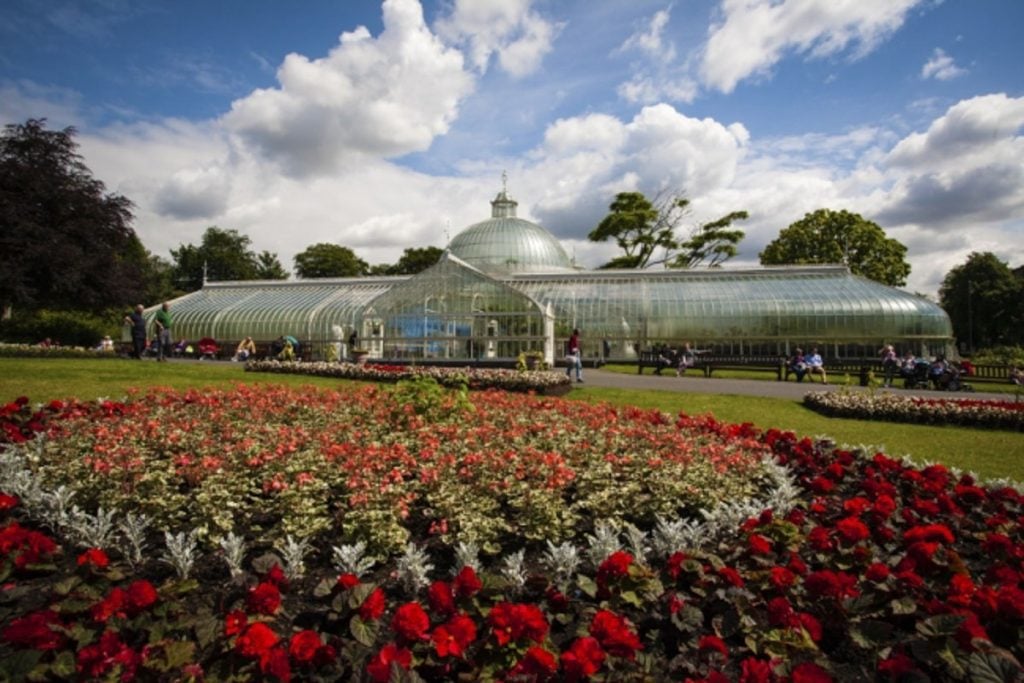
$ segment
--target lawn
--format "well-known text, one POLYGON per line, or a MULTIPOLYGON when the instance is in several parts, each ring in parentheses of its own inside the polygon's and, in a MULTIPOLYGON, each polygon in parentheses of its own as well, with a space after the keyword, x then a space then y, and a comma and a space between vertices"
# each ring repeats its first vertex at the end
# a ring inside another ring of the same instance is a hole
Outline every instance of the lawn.
MULTIPOLYGON (((671 413, 712 414, 719 420, 738 423, 749 422, 764 428, 775 427, 810 436, 829 436, 839 443, 877 445, 893 456, 907 455, 919 462, 941 462, 991 478, 1006 477, 1024 482, 1024 435, 1012 432, 878 422, 824 417, 791 400, 742 396, 679 393, 670 391, 631 391, 587 386, 573 391, 568 397, 580 400, 655 408, 671 413)), ((219 363, 157 363, 149 361, 34 359, 0 359, 0 403, 23 394, 38 402, 74 396, 83 399, 124 397, 133 387, 166 386, 182 389, 208 386, 226 388, 241 382, 284 384, 291 386, 339 387, 343 380, 288 375, 243 373, 240 365, 219 363)))

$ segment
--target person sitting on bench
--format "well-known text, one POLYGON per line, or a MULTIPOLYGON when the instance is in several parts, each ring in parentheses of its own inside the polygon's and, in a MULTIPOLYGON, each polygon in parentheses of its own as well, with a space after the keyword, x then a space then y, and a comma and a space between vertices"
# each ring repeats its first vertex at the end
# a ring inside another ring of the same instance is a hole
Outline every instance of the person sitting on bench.
POLYGON ((816 347, 812 349, 811 354, 806 357, 806 361, 808 369, 808 373, 812 375, 819 374, 822 376, 822 384, 828 384, 826 373, 821 355, 818 353, 818 349, 816 347))

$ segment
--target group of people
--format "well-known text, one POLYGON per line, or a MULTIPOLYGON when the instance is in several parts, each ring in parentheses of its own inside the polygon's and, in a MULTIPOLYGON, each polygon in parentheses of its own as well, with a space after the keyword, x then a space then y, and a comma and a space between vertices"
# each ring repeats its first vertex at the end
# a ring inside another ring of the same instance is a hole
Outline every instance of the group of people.
POLYGON ((788 362, 788 370, 795 375, 798 382, 802 382, 805 376, 812 375, 811 379, 813 382, 813 375, 820 375, 823 384, 828 384, 827 375, 824 365, 823 359, 817 347, 812 347, 810 354, 805 354, 801 347, 797 347, 788 362))
POLYGON ((675 348, 664 345, 655 345, 652 350, 657 356, 657 364, 653 374, 661 375, 663 369, 674 368, 677 378, 685 375, 686 370, 696 365, 698 352, 687 342, 680 348, 675 348))

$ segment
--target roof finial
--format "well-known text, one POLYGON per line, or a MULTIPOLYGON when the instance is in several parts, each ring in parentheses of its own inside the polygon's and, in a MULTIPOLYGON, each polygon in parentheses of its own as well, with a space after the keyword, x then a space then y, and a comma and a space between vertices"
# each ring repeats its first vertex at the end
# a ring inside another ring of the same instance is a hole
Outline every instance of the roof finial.
POLYGON ((503 194, 507 194, 507 182, 508 178, 507 171, 503 170, 501 178, 502 178, 502 190, 503 194))

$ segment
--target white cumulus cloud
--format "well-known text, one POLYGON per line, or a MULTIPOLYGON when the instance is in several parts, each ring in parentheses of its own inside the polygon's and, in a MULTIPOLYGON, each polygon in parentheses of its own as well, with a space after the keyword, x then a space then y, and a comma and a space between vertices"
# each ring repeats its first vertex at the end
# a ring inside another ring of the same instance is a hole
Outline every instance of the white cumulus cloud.
POLYGON ((288 54, 278 71, 279 88, 258 90, 232 104, 231 111, 222 118, 225 126, 268 157, 277 161, 288 174, 300 177, 332 172, 351 162, 368 157, 392 157, 427 149, 435 137, 445 133, 456 116, 459 103, 473 88, 473 79, 464 69, 461 53, 442 44, 425 25, 421 7, 416 0, 385 0, 383 7, 383 32, 375 39, 364 26, 341 35, 340 42, 327 57, 312 60, 299 54, 288 54))
POLYGON ((553 42, 562 28, 561 24, 549 21, 531 9, 532 0, 455 0, 450 13, 434 23, 439 35, 452 43, 466 48, 473 66, 480 73, 486 72, 492 57, 497 54, 498 65, 512 77, 523 77, 537 70, 545 56, 551 51, 553 42))
POLYGON ((818 0, 723 0, 721 21, 711 26, 700 69, 701 79, 709 87, 727 93, 732 92, 740 81, 769 73, 773 66, 789 53, 803 55, 811 59, 832 56, 849 50, 852 58, 859 58, 867 54, 901 27, 908 12, 923 0, 832 0, 825 2, 818 0))

